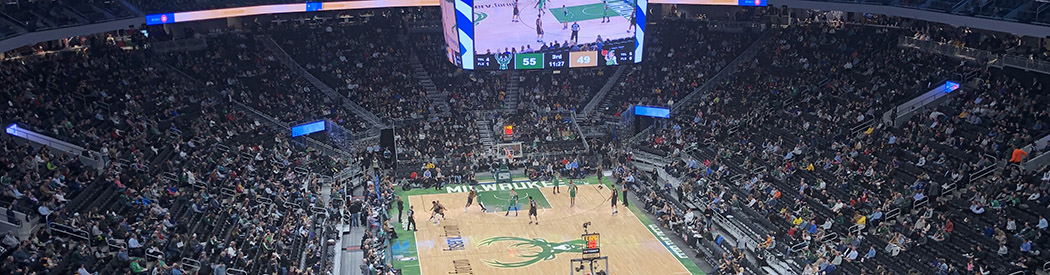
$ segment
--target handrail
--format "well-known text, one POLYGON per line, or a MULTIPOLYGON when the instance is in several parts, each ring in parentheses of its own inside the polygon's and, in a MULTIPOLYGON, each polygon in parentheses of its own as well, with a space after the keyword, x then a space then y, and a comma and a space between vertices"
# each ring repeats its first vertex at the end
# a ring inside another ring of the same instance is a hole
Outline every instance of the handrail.
POLYGON ((48 229, 52 231, 57 231, 55 232, 63 233, 71 237, 79 238, 83 241, 87 241, 90 240, 89 236, 90 236, 87 232, 67 225, 52 222, 48 224, 48 229))
POLYGON ((584 147, 585 152, 590 152, 590 148, 583 131, 581 127, 579 126, 576 112, 573 110, 571 113, 572 123, 576 129, 579 135, 579 137, 583 143, 584 147))
MULTIPOLYGON (((8 219, 0 219, 0 223, 10 225, 17 228, 21 228, 23 224, 23 220, 27 215, 24 213, 20 211, 16 210, 14 210, 15 218, 15 223, 8 222, 8 219), (19 213, 20 214, 24 217, 22 218, 18 218, 19 213)), ((0 208, 0 210, 3 210, 5 214, 8 209, 9 208, 0 208)), ((13 209, 18 209, 17 204, 16 206, 17 207, 13 209)))
POLYGON ((85 151, 91 152, 91 151, 77 145, 55 138, 42 134, 37 133, 31 130, 20 127, 16 124, 11 125, 6 127, 4 132, 10 135, 20 137, 46 146, 59 151, 65 152, 72 155, 82 156, 85 151))
POLYGON ((381 128, 385 125, 380 118, 370 111, 357 104, 357 103, 344 97, 304 68, 297 62, 271 37, 266 37, 261 39, 264 46, 278 55, 277 57, 292 71, 298 73, 310 82, 314 86, 320 90, 333 100, 343 103, 343 106, 371 124, 375 127, 381 128))
POLYGON ((185 266, 190 268, 188 269, 199 271, 201 267, 201 263, 197 260, 184 257, 183 259, 182 257, 181 263, 185 266))
POLYGON ((590 118, 590 115, 593 111, 607 95, 615 85, 620 77, 623 73, 627 66, 620 66, 606 82, 598 92, 591 99, 588 103, 583 109, 580 113, 581 116, 590 118))
POLYGON ((940 42, 926 40, 922 40, 911 37, 901 36, 898 40, 898 45, 903 46, 910 47, 929 52, 971 60, 983 65, 990 65, 999 67, 1008 66, 1026 70, 1035 71, 1050 74, 1050 62, 1020 56, 1004 54, 995 54, 989 51, 977 49, 940 42))

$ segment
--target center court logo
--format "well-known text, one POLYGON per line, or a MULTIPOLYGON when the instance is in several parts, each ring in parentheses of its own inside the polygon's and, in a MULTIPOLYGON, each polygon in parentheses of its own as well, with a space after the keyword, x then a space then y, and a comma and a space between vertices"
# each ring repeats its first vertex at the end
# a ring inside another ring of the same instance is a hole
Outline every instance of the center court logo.
POLYGON ((569 252, 582 253, 582 248, 584 244, 583 240, 575 240, 557 243, 552 243, 540 238, 531 239, 516 237, 510 237, 504 236, 485 239, 479 242, 478 247, 486 246, 498 242, 512 242, 511 247, 517 249, 530 249, 529 251, 521 253, 516 253, 515 257, 524 259, 525 260, 514 262, 504 262, 497 260, 482 260, 482 262, 489 266, 499 268, 518 268, 528 266, 544 260, 554 260, 558 254, 569 252), (531 249, 538 249, 540 250, 532 253, 531 249))

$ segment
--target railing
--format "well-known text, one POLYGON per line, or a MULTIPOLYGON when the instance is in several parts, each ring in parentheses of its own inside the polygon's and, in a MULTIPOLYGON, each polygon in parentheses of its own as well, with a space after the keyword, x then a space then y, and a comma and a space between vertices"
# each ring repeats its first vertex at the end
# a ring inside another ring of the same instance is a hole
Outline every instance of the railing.
POLYGON ((190 269, 191 273, 193 272, 191 271, 199 271, 201 267, 201 263, 197 260, 184 257, 181 261, 183 265, 189 269, 190 269))
POLYGON ((971 60, 983 65, 989 65, 999 67, 1007 66, 1031 71, 1035 71, 1050 74, 1050 62, 1014 55, 999 55, 987 51, 945 43, 918 39, 912 37, 902 36, 897 40, 900 46, 910 47, 929 52, 971 60))
MULTIPOLYGON (((937 83, 943 83, 919 95, 891 108, 891 110, 886 112, 882 115, 883 122, 896 127, 906 121, 919 112, 926 109, 926 106, 934 103, 948 95, 955 90, 948 90, 948 87, 950 79, 937 83)), ((955 89, 962 89, 960 87, 955 89)))
POLYGON ((1037 169, 1042 165, 1050 162, 1050 150, 1035 157, 1031 158, 1025 163, 1023 167, 1027 170, 1033 170, 1037 169))
POLYGON ((838 235, 836 232, 832 232, 828 234, 827 234, 823 237, 822 237, 820 241, 824 243, 833 243, 838 241, 838 235))
POLYGON ((578 133, 580 138, 583 143, 584 149, 586 152, 590 152, 589 144, 588 143, 586 139, 586 137, 581 127, 579 126, 578 121, 577 115, 575 111, 570 112, 572 120, 572 123, 578 133))
POLYGON ((803 241, 803 242, 793 245, 790 248, 791 252, 794 253, 801 251, 809 245, 809 242, 807 241, 803 241))
POLYGON ((708 22, 708 28, 715 31, 736 32, 740 33, 749 30, 758 30, 760 31, 765 29, 765 25, 757 22, 747 21, 717 21, 713 20, 708 22))
POLYGON ((974 49, 941 42, 922 40, 911 37, 901 36, 898 40, 898 45, 908 47, 915 48, 924 51, 962 58, 977 62, 981 64, 988 64, 996 60, 998 56, 988 51, 974 49))
POLYGON ((866 120, 855 126, 851 129, 851 135, 855 137, 858 133, 866 131, 869 128, 874 124, 875 120, 876 119, 872 118, 867 120, 866 120))
POLYGON ((996 165, 989 165, 974 173, 971 182, 976 182, 983 179, 984 178, 991 175, 997 170, 998 166, 996 165))
MULTIPOLYGON (((15 209, 14 213, 14 217, 15 223, 8 222, 7 218, 0 219, 0 224, 6 224, 17 228, 21 228, 23 224, 23 220, 25 220, 28 216, 22 211, 16 210, 19 209, 27 210, 23 208, 16 205, 12 205, 12 209, 15 209), (21 218, 18 216, 21 215, 21 218)), ((0 208, 0 212, 5 213, 9 208, 0 208)))
POLYGON ((886 212, 885 219, 888 220, 892 220, 897 218, 898 217, 899 217, 901 211, 900 208, 895 208, 886 212))
POLYGON ((156 53, 164 53, 176 51, 193 51, 206 49, 208 45, 207 39, 203 37, 198 37, 168 41, 150 43, 152 50, 156 53))
POLYGON ((677 113, 684 106, 688 105, 695 99, 712 87, 714 87, 719 80, 736 71, 736 67, 745 60, 748 60, 763 48, 764 42, 772 35, 773 31, 766 31, 744 51, 713 77, 709 79, 700 87, 696 89, 674 104, 671 108, 671 113, 677 113))
POLYGON ((89 236, 90 236, 87 232, 79 229, 62 224, 56 223, 49 223, 47 228, 51 231, 62 233, 74 238, 78 238, 82 241, 86 241, 90 240, 89 236))
POLYGON ((306 79, 314 86, 319 89, 334 101, 341 102, 344 107, 375 126, 379 128, 385 127, 385 123, 372 112, 364 108, 352 101, 347 99, 304 68, 297 62, 271 37, 263 37, 258 40, 268 49, 275 53, 278 59, 282 61, 291 71, 298 73, 306 79))
POLYGON ((1032 71, 1036 71, 1044 73, 1050 73, 1050 62, 1017 56, 1007 55, 1003 55, 1000 60, 1002 65, 1018 68, 1032 71))
POLYGON ((39 144, 44 145, 54 150, 57 150, 75 156, 84 156, 84 152, 87 150, 93 159, 97 157, 97 155, 90 151, 82 147, 45 135, 34 132, 20 127, 16 124, 8 126, 5 130, 5 132, 10 135, 20 137, 39 144))
POLYGON ((590 118, 590 115, 593 111, 600 103, 604 99, 608 93, 615 85, 620 77, 623 73, 627 66, 620 66, 607 81, 591 100, 583 109, 580 114, 581 116, 585 117, 590 118))
MULTIPOLYGON (((302 144, 305 146, 313 147, 326 154, 327 155, 335 157, 347 157, 352 159, 353 155, 347 152, 311 138, 303 136, 291 139, 294 141, 299 139, 303 140, 302 144)), ((236 105, 271 124, 271 125, 276 131, 283 132, 283 129, 290 129, 289 123, 282 122, 238 101, 231 101, 236 105)))

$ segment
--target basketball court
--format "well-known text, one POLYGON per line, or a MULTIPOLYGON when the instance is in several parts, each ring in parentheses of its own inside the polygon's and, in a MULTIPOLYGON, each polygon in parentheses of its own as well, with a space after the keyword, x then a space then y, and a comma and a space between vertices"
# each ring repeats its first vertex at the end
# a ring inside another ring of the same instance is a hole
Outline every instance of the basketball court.
MULTIPOLYGON (((543 40, 546 45, 556 41, 563 44, 571 38, 571 25, 575 22, 580 25, 578 44, 595 42, 599 35, 605 40, 613 40, 635 36, 632 32, 627 32, 629 19, 634 8, 633 2, 621 0, 608 0, 605 4, 600 0, 550 0, 544 2, 543 15, 539 16, 544 33, 543 40), (609 5, 608 22, 602 23, 606 5, 609 5), (563 29, 563 22, 568 22, 569 29, 563 29)), ((520 49, 524 46, 528 46, 537 51, 543 45, 537 41, 536 20, 541 11, 537 7, 538 0, 519 0, 518 4, 520 21, 512 21, 514 5, 514 0, 479 0, 474 2, 475 36, 475 48, 478 53, 484 53, 488 50, 500 52, 508 48, 520 49)))
MULTIPOLYGON (((560 194, 554 194, 550 182, 522 182, 478 185, 479 198, 489 209, 485 213, 475 204, 464 213, 468 189, 464 186, 451 186, 443 190, 415 190, 398 192, 406 204, 405 216, 409 205, 416 206, 415 220, 419 231, 406 231, 402 224, 397 224, 398 240, 392 244, 391 257, 394 267, 403 269, 405 274, 568 274, 581 265, 570 260, 582 257, 584 226, 589 221, 588 232, 600 234, 600 256, 608 257, 608 268, 601 262, 595 267, 599 270, 607 269, 608 274, 701 274, 699 268, 655 225, 632 205, 629 210, 619 203, 619 214, 611 215, 608 187, 599 188, 594 178, 579 184, 575 207, 570 207, 568 187, 563 181, 560 194), (439 201, 447 208, 446 217, 439 226, 429 221, 431 201, 439 201), (528 195, 537 200, 539 224, 529 224, 528 209, 528 195), (521 209, 516 213, 507 211, 510 188, 517 192, 521 209)), ((587 274, 590 267, 584 266, 582 270, 571 274, 587 274)), ((391 219, 398 220, 395 208, 391 219)))

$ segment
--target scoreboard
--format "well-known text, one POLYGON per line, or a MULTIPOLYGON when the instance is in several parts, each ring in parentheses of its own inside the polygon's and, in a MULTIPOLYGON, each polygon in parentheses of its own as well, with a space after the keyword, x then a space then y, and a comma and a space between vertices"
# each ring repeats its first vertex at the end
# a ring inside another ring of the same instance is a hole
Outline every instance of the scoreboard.
POLYGON ((614 66, 624 64, 634 64, 634 52, 625 45, 608 45, 599 50, 583 50, 571 51, 566 49, 555 51, 541 52, 484 54, 475 56, 475 69, 484 70, 509 70, 513 69, 520 70, 549 69, 579 68, 605 66, 614 66))
POLYGON ((515 69, 544 69, 544 60, 545 55, 541 53, 520 53, 515 55, 515 69))

